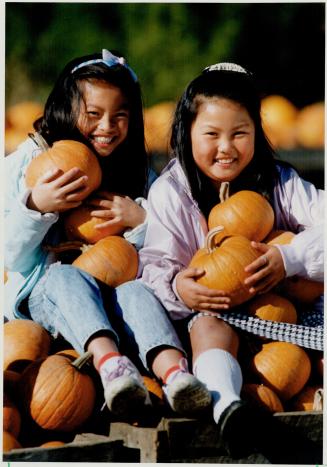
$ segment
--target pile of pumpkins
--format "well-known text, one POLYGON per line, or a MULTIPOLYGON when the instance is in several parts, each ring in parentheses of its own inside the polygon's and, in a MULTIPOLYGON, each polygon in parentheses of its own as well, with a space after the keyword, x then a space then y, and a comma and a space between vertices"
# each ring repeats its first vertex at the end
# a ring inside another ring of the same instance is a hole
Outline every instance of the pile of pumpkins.
MULTIPOLYGON (((3 453, 24 447, 57 447, 72 441, 77 433, 90 432, 101 425, 101 418, 107 416, 101 409, 104 399, 100 379, 91 364, 92 355, 87 352, 81 356, 63 340, 58 345, 44 328, 37 323, 30 320, 11 320, 4 323, 4 367, 3 378, 4 384, 3 413, 3 453)), ((144 376, 144 382, 148 388, 153 403, 158 406, 163 403, 163 393, 158 383, 148 376, 144 376)), ((108 422, 105 429, 109 429, 108 422)))
MULTIPOLYGON (((4 452, 23 446, 21 434, 21 424, 34 424, 48 441, 62 443, 66 440, 53 438, 53 433, 73 433, 83 428, 94 412, 96 404, 98 378, 89 362, 90 354, 79 356, 73 350, 52 352, 50 336, 41 326, 29 320, 14 320, 4 323, 4 452)), ((252 191, 241 191, 214 207, 208 218, 209 231, 205 247, 196 253, 190 265, 203 268, 206 272, 198 281, 208 286, 229 292, 233 305, 244 304, 250 313, 260 318, 295 323, 296 319, 296 304, 301 302, 310 303, 323 293, 323 284, 301 278, 295 282, 285 279, 282 296, 273 291, 253 298, 243 284, 245 277, 244 267, 258 257, 258 253, 251 245, 251 240, 275 244, 292 242, 292 232, 273 232, 274 213, 270 205, 264 197, 252 191), (254 215, 249 214, 249 207, 253 209, 254 215)), ((315 410, 321 408, 323 356, 321 352, 311 354, 293 343, 263 341, 260 350, 251 356, 249 368, 243 368, 246 377, 242 395, 254 404, 273 412, 289 409, 298 410, 315 410)), ((65 249, 76 248, 84 251, 72 263, 113 288, 136 277, 138 264, 137 250, 116 232, 105 232, 103 238, 94 235, 94 226, 98 221, 92 217, 84 205, 68 212, 65 221, 66 234, 72 240, 57 247, 65 249)), ((88 175, 89 193, 98 188, 101 182, 101 171, 96 156, 84 144, 73 141, 60 141, 33 159, 26 171, 26 185, 32 188, 41 175, 55 166, 65 171, 75 166, 88 175)), ((161 402, 163 398, 160 386, 150 378, 151 391, 161 402)), ((44 444, 34 440, 26 446, 44 444)))
MULTIPOLYGON (((244 281, 249 274, 243 268, 262 255, 251 246, 251 241, 261 242, 271 245, 290 243, 295 235, 291 232, 273 230, 274 220, 274 212, 267 200, 261 195, 252 191, 240 191, 213 207, 208 218, 208 226, 209 230, 204 247, 196 252, 189 266, 205 270, 205 274, 196 280, 207 287, 227 291, 231 299, 231 306, 242 305, 250 315, 260 319, 295 324, 297 320, 297 306, 309 306, 324 292, 324 284, 300 277, 284 279, 278 288, 254 297, 244 285, 244 281)), ((255 405, 273 412, 288 410, 322 410, 323 390, 323 352, 308 351, 295 344, 286 342, 275 342, 252 336, 253 341, 257 342, 247 360, 242 367, 246 382, 243 387, 243 397, 255 405)))

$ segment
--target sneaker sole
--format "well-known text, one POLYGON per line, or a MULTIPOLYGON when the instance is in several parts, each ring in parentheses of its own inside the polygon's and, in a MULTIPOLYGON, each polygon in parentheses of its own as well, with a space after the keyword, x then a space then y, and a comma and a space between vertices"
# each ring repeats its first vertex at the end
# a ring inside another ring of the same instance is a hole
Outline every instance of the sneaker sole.
POLYGON ((111 388, 110 393, 110 401, 108 404, 106 393, 105 398, 108 408, 115 416, 122 417, 127 417, 144 407, 147 399, 147 392, 145 388, 136 384, 128 384, 122 388, 120 383, 116 388, 111 388))
POLYGON ((171 405, 173 410, 181 414, 187 414, 201 411, 209 407, 211 403, 211 396, 208 392, 206 388, 199 387, 192 390, 188 386, 184 390, 182 389, 178 392, 178 396, 171 397, 171 405))

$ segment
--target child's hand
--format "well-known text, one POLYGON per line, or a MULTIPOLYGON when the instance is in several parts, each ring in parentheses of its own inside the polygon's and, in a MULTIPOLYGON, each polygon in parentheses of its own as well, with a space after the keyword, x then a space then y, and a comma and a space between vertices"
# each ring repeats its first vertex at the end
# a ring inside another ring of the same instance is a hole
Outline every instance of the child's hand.
POLYGON ((94 206, 98 208, 91 212, 92 216, 104 219, 104 222, 95 226, 95 228, 100 230, 110 225, 120 224, 125 227, 129 227, 133 228, 144 222, 146 215, 145 210, 129 197, 107 192, 97 192, 96 195, 88 200, 88 205, 94 206))
POLYGON ((191 309, 198 311, 213 311, 224 310, 229 309, 230 299, 224 291, 211 289, 196 282, 195 279, 202 276, 205 270, 193 268, 187 268, 176 275, 176 286, 178 294, 186 305, 191 309))
POLYGON ((27 202, 27 208, 38 211, 42 213, 55 212, 62 212, 79 206, 85 197, 85 192, 87 188, 87 183, 88 177, 85 175, 81 175, 82 173, 79 168, 75 167, 64 173, 61 169, 57 169, 48 172, 38 180, 37 184, 33 188, 27 202))
POLYGON ((273 246, 269 246, 266 244, 252 241, 251 244, 254 248, 262 254, 262 255, 250 264, 245 267, 245 271, 252 274, 244 281, 245 285, 250 286, 250 293, 264 293, 269 291, 281 281, 285 276, 284 264, 280 253, 277 247, 273 246))

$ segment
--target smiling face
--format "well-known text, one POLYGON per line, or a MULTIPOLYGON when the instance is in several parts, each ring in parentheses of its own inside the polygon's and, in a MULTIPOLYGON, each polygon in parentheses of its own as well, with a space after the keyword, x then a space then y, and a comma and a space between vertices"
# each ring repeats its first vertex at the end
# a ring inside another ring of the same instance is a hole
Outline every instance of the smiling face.
POLYGON ((255 126, 246 109, 238 103, 228 99, 222 98, 203 98, 198 109, 197 115, 191 126, 191 139, 193 156, 196 164, 205 175, 210 178, 217 189, 219 189, 220 183, 234 180, 249 163, 252 159, 254 154, 255 126))
POLYGON ((97 154, 101 157, 108 157, 126 138, 128 133, 129 119, 129 113, 127 101, 121 90, 117 87, 103 81, 96 80, 82 81, 81 88, 83 96, 80 106, 80 110, 77 125, 78 129, 88 140, 97 154))

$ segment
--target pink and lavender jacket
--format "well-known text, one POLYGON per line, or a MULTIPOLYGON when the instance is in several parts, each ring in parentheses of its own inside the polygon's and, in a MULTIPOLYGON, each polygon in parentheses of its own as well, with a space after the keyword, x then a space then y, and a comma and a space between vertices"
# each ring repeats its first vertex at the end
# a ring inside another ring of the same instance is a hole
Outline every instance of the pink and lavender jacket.
MULTIPOLYGON (((138 278, 153 290, 173 319, 179 319, 189 316, 192 311, 179 299, 175 284, 176 274, 188 266, 195 252, 204 245, 205 237, 208 231, 207 223, 196 202, 192 197, 189 185, 182 168, 177 159, 172 159, 151 188, 148 197, 148 223, 144 246, 139 252, 140 260, 138 278)), ((278 246, 283 259, 287 277, 297 275, 319 281, 324 281, 324 253, 323 230, 324 206, 324 191, 318 189, 312 184, 302 179, 293 169, 278 166, 279 180, 275 187, 273 204, 275 215, 274 229, 281 229, 291 231, 297 234, 291 244, 278 246)))

